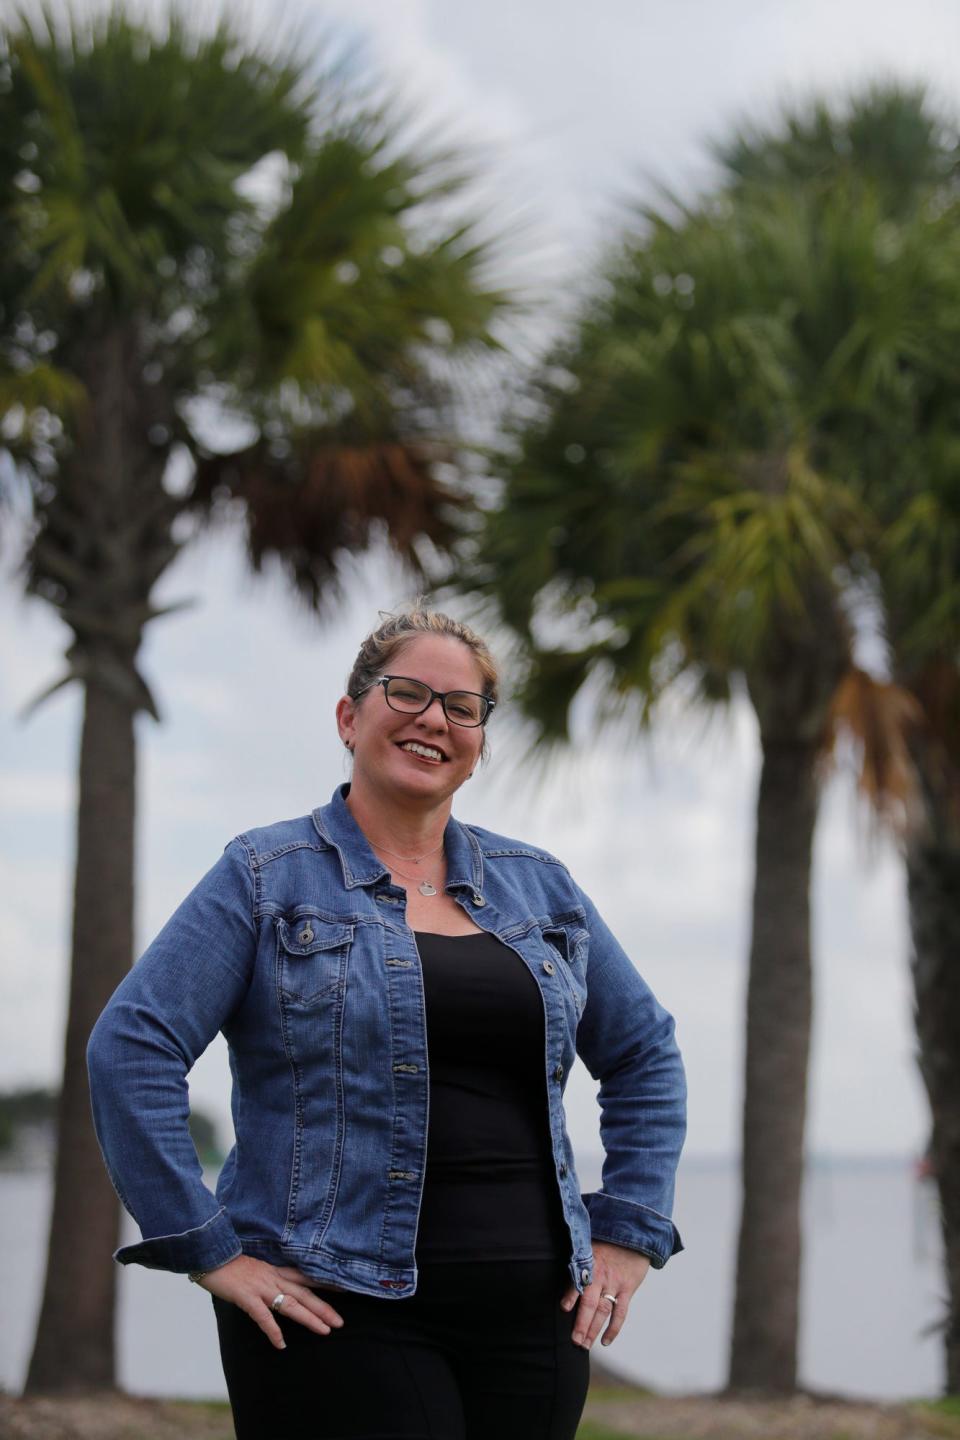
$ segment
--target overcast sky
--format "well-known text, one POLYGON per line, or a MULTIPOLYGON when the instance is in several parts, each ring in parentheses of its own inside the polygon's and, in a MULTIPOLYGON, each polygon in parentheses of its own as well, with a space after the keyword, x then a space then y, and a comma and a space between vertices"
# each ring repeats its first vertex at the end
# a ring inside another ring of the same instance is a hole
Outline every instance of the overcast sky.
MULTIPOLYGON (((365 43, 367 56, 454 134, 487 144, 492 166, 488 192, 502 197, 503 215, 525 220, 528 259, 559 296, 576 280, 624 199, 651 195, 658 180, 689 191, 711 173, 705 142, 741 118, 769 115, 783 99, 819 90, 832 94, 879 75, 926 80, 944 100, 959 93, 960 7, 952 0, 789 0, 602 1, 588 8, 568 0, 333 0, 320 7, 247 2, 247 10, 270 28, 295 17, 365 43)), ((493 761, 457 797, 458 816, 546 846, 564 859, 597 903, 663 1002, 675 1013, 690 1080, 690 1154, 727 1154, 736 1150, 758 745, 752 712, 741 703, 706 726, 676 704, 647 743, 593 734, 584 715, 579 752, 535 790, 518 767, 507 704, 492 726, 493 761)), ((347 772, 332 713, 356 649, 380 609, 410 598, 410 586, 382 559, 359 566, 336 622, 322 627, 289 604, 277 580, 250 581, 234 535, 198 543, 164 579, 157 598, 198 597, 196 610, 151 626, 142 662, 163 710, 163 726, 139 721, 138 948, 142 947, 234 833, 323 804, 347 772)), ((849 783, 839 778, 824 793, 814 864, 815 1021, 809 1140, 813 1150, 862 1154, 918 1151, 925 1143, 926 1113, 914 1058, 902 870, 889 845, 869 849, 849 783)), ((6 897, 0 913, 0 1087, 56 1080, 66 994, 79 694, 63 692, 23 725, 16 712, 59 673, 67 631, 42 606, 20 602, 8 545, 1 586, 5 621, 0 638, 0 852, 6 897)), ((579 1066, 566 1093, 571 1134, 582 1152, 597 1148, 593 1085, 579 1066)), ((198 1064, 191 1082, 199 1101, 225 1118, 228 1077, 220 1042, 198 1064)))

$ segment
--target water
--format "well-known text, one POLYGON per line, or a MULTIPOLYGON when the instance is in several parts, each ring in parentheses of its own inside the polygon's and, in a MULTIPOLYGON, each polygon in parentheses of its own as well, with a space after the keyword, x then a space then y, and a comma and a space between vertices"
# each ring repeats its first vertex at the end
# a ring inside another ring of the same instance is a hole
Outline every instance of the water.
MULTIPOLYGON (((804 1195, 805 1255, 801 1318, 800 1383, 821 1390, 886 1399, 937 1395, 943 1384, 941 1336, 923 1332, 944 1315, 944 1293, 935 1189, 914 1179, 909 1160, 822 1163, 811 1167, 804 1195)), ((661 1272, 651 1272, 634 1299, 621 1336, 599 1355, 613 1368, 664 1393, 718 1389, 725 1381, 736 1240, 739 1177, 729 1163, 685 1161, 680 1170, 676 1219, 687 1248, 661 1272)), ((120 1385, 137 1394, 224 1397, 210 1298, 183 1277, 133 1266, 121 1270, 118 1361, 120 1385)), ((40 1301, 50 1194, 49 1176, 41 1173, 0 1173, 0 1272, 4 1277, 4 1322, 0 1335, 0 1385, 14 1391, 22 1387, 40 1301)), ((584 1189, 596 1186, 596 1165, 581 1160, 578 1168, 584 1189)), ((129 1240, 138 1233, 129 1221, 129 1240)))

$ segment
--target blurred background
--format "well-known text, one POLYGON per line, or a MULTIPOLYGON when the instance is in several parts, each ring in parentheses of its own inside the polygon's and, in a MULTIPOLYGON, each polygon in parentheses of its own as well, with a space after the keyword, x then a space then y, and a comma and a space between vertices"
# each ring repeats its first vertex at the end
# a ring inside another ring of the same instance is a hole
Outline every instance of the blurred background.
MULTIPOLYGON (((372 0, 291 5, 250 0, 218 50, 218 11, 195 5, 179 33, 162 5, 59 8, 3 23, 0 327, 2 366, 0 785, 2 796, 0 1251, 9 1311, 0 1340, 0 1386, 57 1389, 64 1364, 33 1353, 40 1307, 56 1304, 46 1262, 56 1128, 79 1135, 87 1101, 75 1056, 58 1113, 73 949, 78 1036, 136 955, 235 832, 314 808, 348 775, 332 714, 360 641, 386 610, 423 593, 487 631, 506 664, 506 701, 490 726, 492 758, 456 800, 458 817, 543 845, 568 863, 676 1021, 690 1085, 690 1127, 674 1215, 687 1249, 646 1282, 608 1364, 667 1393, 737 1383, 734 1295, 798 1285, 793 1364, 765 1381, 888 1399, 957 1390, 957 1189, 958 1080, 948 1051, 956 1010, 956 812, 958 165, 960 14, 951 0, 601 4, 372 0), (748 973, 767 975, 750 1083, 784 1086, 782 1150, 762 1115, 751 1132, 757 1185, 773 1183, 784 1229, 773 1245, 741 1209, 748 973), (810 961, 813 999, 805 1066, 806 1000, 791 981, 810 961), (952 1195, 952 1273, 945 1261, 941 1206, 952 1195), (801 1197, 802 1264, 791 1236, 791 1189, 801 1197), (71 680, 24 719, 24 709, 65 675, 71 680), (930 1092, 945 1117, 932 1152, 930 1092)), ((182 1278, 133 1268, 118 1275, 116 1372, 88 1356, 86 1376, 144 1394, 223 1394, 208 1305, 182 1278)), ((226 1048, 218 1041, 190 1075, 199 1149, 212 1171, 231 1143, 226 1048)), ((578 1065, 565 1098, 584 1191, 600 1181, 595 1086, 578 1065)), ((101 1294, 94 1330, 112 1327, 113 1298, 101 1294)))

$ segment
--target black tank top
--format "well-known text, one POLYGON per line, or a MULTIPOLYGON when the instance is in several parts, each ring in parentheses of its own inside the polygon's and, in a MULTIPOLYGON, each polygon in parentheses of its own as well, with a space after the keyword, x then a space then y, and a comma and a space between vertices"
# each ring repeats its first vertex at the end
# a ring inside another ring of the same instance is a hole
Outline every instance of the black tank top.
POLYGON ((569 1258, 569 1236, 563 1215, 549 1136, 543 1003, 537 983, 517 953, 488 933, 452 937, 417 932, 424 981, 430 1085, 427 1163, 416 1248, 417 1261, 569 1258))

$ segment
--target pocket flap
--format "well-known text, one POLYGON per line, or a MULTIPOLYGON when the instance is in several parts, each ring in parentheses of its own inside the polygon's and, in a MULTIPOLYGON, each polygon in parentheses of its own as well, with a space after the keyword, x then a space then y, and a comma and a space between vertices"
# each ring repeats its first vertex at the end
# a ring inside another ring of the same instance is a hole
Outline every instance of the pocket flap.
POLYGON ((567 963, 572 964, 582 958, 590 933, 581 926, 573 925, 565 926, 552 923, 543 927, 541 932, 545 941, 558 951, 561 956, 567 963))
POLYGON ((304 956, 348 945, 352 941, 354 926, 333 922, 314 915, 300 915, 292 920, 278 919, 278 932, 281 944, 288 953, 295 956, 304 956))

